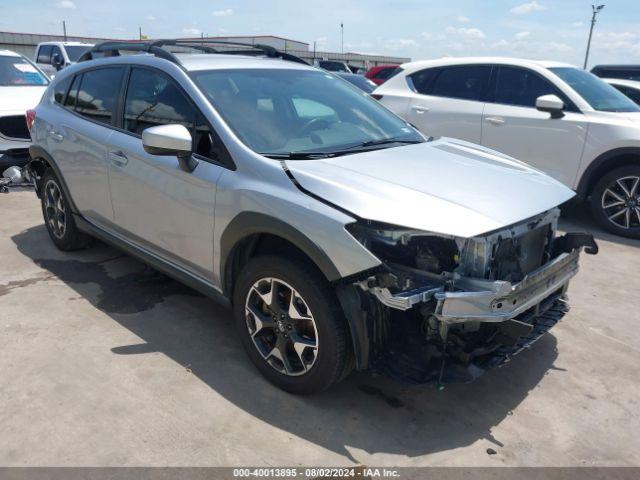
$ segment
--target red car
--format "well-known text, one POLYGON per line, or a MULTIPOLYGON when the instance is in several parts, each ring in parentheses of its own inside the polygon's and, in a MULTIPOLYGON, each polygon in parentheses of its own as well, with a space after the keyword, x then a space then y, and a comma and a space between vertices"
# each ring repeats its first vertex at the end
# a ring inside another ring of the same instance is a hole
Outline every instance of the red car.
POLYGON ((397 65, 379 65, 371 68, 365 73, 365 77, 369 79, 378 85, 382 84, 387 80, 400 71, 399 66, 397 65))

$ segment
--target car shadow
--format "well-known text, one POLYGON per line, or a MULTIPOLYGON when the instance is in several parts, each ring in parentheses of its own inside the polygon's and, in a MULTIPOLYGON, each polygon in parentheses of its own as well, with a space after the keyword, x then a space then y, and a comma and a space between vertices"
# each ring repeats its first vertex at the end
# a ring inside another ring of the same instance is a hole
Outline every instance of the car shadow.
POLYGON ((619 236, 608 232, 599 226, 591 214, 588 204, 586 202, 575 199, 561 205, 562 214, 559 223, 559 228, 564 231, 580 231, 592 233, 595 239, 627 246, 640 247, 640 240, 619 236))
POLYGON ((502 368, 489 372, 474 383, 466 385, 450 385, 440 392, 433 386, 404 386, 385 378, 357 372, 329 391, 313 396, 293 396, 280 391, 264 380, 250 362, 236 336, 230 311, 187 287, 147 267, 135 259, 100 243, 87 250, 69 253, 59 252, 50 242, 44 226, 35 226, 12 237, 19 251, 43 269, 42 278, 51 278, 51 274, 67 284, 91 304, 144 341, 131 345, 104 345, 115 355, 143 355, 150 352, 161 352, 191 372, 218 394, 257 419, 357 462, 357 451, 403 455, 412 457, 469 445, 484 438, 496 448, 502 447, 501 439, 492 437, 492 429, 506 418, 538 384, 557 358, 556 341, 552 335, 546 335, 530 349, 502 368))

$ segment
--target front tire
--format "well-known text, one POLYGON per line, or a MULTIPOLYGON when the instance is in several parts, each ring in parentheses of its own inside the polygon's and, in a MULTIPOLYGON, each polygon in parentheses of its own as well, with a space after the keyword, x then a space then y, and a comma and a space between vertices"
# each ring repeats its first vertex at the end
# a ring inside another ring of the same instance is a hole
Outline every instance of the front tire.
POLYGON ((289 393, 304 394, 316 393, 325 390, 346 376, 351 364, 349 360, 351 354, 345 320, 337 300, 326 279, 310 264, 301 260, 290 260, 276 255, 265 255, 252 258, 239 274, 234 290, 234 314, 237 328, 244 347, 253 363, 270 382, 289 393))
POLYGON ((41 203, 44 221, 48 232, 51 239, 57 248, 63 251, 71 251, 81 249, 86 247, 90 244, 91 237, 79 231, 74 220, 68 200, 65 195, 59 180, 51 169, 47 169, 43 175, 41 181, 41 203))

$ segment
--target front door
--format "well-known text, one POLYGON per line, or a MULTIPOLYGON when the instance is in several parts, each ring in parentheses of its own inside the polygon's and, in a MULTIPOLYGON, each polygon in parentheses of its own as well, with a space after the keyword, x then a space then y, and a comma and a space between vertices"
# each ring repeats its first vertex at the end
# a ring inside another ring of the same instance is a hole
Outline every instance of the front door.
POLYGON ((493 96, 484 108, 482 132, 482 145, 499 151, 538 168, 571 188, 577 173, 587 133, 588 125, 584 115, 550 82, 537 73, 525 68, 506 66, 499 66, 495 78, 495 90, 493 96), (539 96, 553 94, 559 96, 565 103, 564 115, 560 118, 552 118, 549 113, 538 111, 535 107, 535 101, 539 96))
POLYGON ((111 138, 109 149, 111 195, 117 229, 127 239, 168 261, 208 280, 212 280, 213 264, 213 230, 216 184, 224 168, 206 157, 212 145, 212 132, 206 132, 199 113, 192 103, 171 78, 157 70, 144 68, 132 68, 123 108, 122 128, 127 133, 116 131, 111 138), (142 131, 149 127, 164 124, 181 124, 189 129, 194 137, 194 151, 199 163, 193 172, 181 171, 176 157, 151 155, 144 151, 141 139, 142 131))

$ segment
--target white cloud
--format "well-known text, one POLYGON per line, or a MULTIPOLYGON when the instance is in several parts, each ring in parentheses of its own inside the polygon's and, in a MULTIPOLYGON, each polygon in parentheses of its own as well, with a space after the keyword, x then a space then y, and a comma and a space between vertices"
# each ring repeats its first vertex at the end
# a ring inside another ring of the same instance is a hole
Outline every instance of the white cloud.
POLYGON ((216 17, 224 17, 233 15, 233 10, 230 8, 226 8, 228 9, 218 10, 213 12, 212 15, 216 17))
POLYGON ((147 20, 151 21, 155 21, 156 19, 156 17, 152 15, 149 15, 145 18, 147 18, 147 20))
POLYGON ((182 29, 182 32, 187 35, 195 36, 199 36, 201 34, 201 30, 197 29, 199 28, 191 27, 187 27, 182 29))
POLYGON ((539 3, 535 0, 516 6, 510 9, 510 13, 517 15, 522 15, 530 13, 535 11, 539 11, 546 10, 547 7, 539 3))
POLYGON ((571 27, 573 27, 575 28, 584 26, 584 23, 580 21, 576 21, 576 22, 571 23, 571 27))
POLYGON ((461 23, 469 23, 471 21, 470 18, 469 18, 465 16, 459 16, 458 18, 457 16, 457 21, 461 23))
POLYGON ((531 35, 529 31, 522 31, 515 34, 515 38, 519 40, 522 40, 527 38, 531 35))
POLYGON ((390 50, 398 50, 409 47, 415 47, 419 45, 415 40, 411 39, 400 39, 392 39, 384 41, 384 47, 390 50))
POLYGON ((456 34, 470 40, 477 40, 484 39, 487 37, 482 30, 475 28, 463 28, 465 27, 457 28, 450 26, 445 29, 445 33, 452 34, 456 34))
POLYGON ((76 7, 75 3, 71 0, 61 0, 56 3, 56 7, 64 9, 76 9, 76 7))

